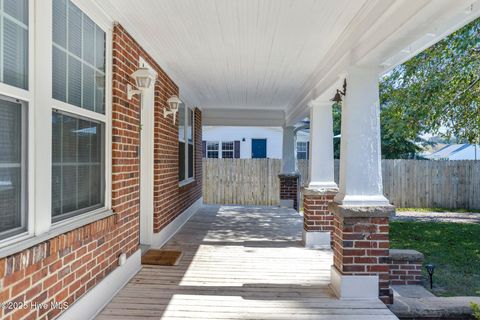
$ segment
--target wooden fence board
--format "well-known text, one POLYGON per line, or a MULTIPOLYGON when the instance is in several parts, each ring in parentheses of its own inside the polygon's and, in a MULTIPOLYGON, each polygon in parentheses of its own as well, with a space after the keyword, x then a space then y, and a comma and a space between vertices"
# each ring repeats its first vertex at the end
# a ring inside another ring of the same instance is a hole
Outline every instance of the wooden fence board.
MULTIPOLYGON (((432 207, 474 209, 480 209, 480 161, 433 161, 411 160, 382 160, 382 170, 384 193, 391 203, 399 207, 432 207)), ((278 175, 281 169, 281 160, 277 159, 203 159, 203 198, 205 203, 212 204, 267 205, 279 205, 279 182, 278 175)), ((308 160, 298 160, 298 169, 302 176, 301 183, 303 187, 308 186, 308 160)), ((335 159, 335 182, 339 182, 339 161, 335 159)))

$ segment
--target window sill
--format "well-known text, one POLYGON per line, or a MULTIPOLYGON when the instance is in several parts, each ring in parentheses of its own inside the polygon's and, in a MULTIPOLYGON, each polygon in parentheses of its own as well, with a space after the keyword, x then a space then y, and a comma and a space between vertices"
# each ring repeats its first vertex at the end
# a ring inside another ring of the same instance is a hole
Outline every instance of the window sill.
POLYGON ((35 235, 25 238, 23 237, 16 242, 4 246, 0 248, 0 259, 22 251, 43 242, 60 235, 102 219, 104 219, 115 214, 111 209, 101 208, 86 214, 53 224, 49 231, 40 235, 35 235))
POLYGON ((191 183, 195 182, 195 179, 194 178, 190 178, 179 182, 179 187, 183 187, 191 183))

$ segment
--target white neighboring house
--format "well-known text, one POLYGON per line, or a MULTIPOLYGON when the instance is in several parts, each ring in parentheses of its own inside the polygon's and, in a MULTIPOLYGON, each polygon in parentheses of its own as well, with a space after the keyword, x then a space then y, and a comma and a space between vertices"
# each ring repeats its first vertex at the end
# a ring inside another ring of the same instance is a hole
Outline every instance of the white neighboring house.
MULTIPOLYGON (((263 127, 257 126, 253 127, 239 126, 203 126, 203 156, 207 158, 240 158, 244 159, 253 158, 261 158, 282 159, 282 149, 283 129, 280 127, 263 127)), ((300 130, 297 134, 297 157, 300 159, 307 159, 309 146, 309 134, 300 130)))
POLYGON ((466 144, 450 144, 428 155, 425 155, 424 157, 431 160, 480 160, 480 145, 466 144))

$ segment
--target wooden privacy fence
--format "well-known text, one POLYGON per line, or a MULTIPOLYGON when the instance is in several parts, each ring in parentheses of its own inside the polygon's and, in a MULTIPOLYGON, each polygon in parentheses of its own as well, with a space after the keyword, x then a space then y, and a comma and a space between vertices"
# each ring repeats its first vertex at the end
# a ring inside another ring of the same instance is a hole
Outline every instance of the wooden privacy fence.
POLYGON ((203 203, 216 204, 264 205, 279 205, 279 181, 278 177, 281 167, 281 160, 277 159, 203 159, 203 203))
MULTIPOLYGON (((480 209, 480 161, 439 161, 405 160, 382 160, 382 169, 384 192, 389 201, 398 207, 438 207, 456 209, 480 209)), ((203 192, 204 202, 212 204, 277 205, 279 201, 279 186, 278 175, 281 169, 281 160, 277 159, 203 159, 203 192)), ((308 160, 299 160, 298 164, 299 170, 302 175, 302 187, 308 183, 308 160)), ((338 184, 339 161, 335 159, 335 179, 338 184)))

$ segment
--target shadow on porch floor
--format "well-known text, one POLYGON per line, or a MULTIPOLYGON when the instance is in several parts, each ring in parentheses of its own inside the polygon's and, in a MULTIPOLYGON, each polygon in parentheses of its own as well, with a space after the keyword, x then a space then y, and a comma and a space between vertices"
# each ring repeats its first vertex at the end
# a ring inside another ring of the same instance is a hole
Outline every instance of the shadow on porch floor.
POLYGON ((336 299, 328 286, 330 279, 330 267, 332 263, 331 251, 307 250, 301 246, 302 218, 293 210, 271 207, 235 206, 203 206, 167 244, 165 248, 182 250, 184 254, 179 264, 173 267, 145 266, 113 299, 102 312, 97 319, 281 319, 397 319, 381 301, 349 301, 336 299))

